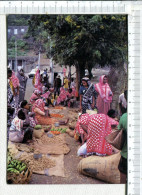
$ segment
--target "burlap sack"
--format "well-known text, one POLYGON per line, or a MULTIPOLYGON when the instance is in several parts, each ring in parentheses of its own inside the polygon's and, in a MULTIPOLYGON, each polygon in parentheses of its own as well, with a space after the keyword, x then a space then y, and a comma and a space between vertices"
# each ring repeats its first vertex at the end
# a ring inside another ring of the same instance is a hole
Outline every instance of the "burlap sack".
POLYGON ((108 183, 117 184, 121 183, 120 182, 120 173, 118 169, 118 165, 121 157, 120 152, 119 153, 109 156, 104 157, 96 156, 92 156, 82 159, 78 165, 78 171, 82 174, 93 177, 99 179, 108 183))
POLYGON ((39 138, 44 134, 44 130, 43 129, 39 130, 35 130, 34 128, 33 133, 33 137, 38 138, 39 138))

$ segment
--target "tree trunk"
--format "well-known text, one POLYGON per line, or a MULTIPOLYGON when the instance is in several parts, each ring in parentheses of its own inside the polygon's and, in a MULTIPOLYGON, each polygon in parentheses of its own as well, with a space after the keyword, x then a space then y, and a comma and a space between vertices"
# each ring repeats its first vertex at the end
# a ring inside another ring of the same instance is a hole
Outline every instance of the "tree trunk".
POLYGON ((76 90, 78 94, 79 92, 80 85, 81 83, 81 79, 84 77, 85 73, 85 68, 82 68, 84 67, 80 65, 82 64, 76 63, 75 68, 76 66, 76 90))
POLYGON ((119 114, 119 108, 118 103, 119 95, 124 92, 127 88, 128 79, 128 75, 126 70, 122 64, 118 67, 120 68, 111 68, 108 76, 108 79, 110 87, 113 93, 113 100, 111 106, 111 108, 116 110, 119 114))

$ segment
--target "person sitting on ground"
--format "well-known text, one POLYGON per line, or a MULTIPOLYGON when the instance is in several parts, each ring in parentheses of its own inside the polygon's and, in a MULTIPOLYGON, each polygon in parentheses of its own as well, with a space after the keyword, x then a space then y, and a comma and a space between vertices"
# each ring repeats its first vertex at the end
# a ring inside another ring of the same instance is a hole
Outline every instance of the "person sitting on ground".
POLYGON ((32 138, 33 129, 29 127, 27 127, 27 124, 25 122, 26 117, 24 112, 23 112, 21 108, 18 112, 18 114, 12 121, 9 131, 9 140, 13 142, 22 143, 20 142, 25 142, 29 139, 33 139, 32 138))
POLYGON ((119 97, 119 103, 120 115, 122 115, 127 112, 127 90, 125 90, 124 93, 122 93, 119 97))
POLYGON ((75 101, 75 98, 72 92, 73 92, 72 89, 68 89, 67 95, 67 99, 65 101, 65 105, 64 103, 65 107, 67 104, 68 107, 72 107, 72 109, 75 101))
POLYGON ((33 105, 37 99, 39 99, 41 96, 41 92, 40 91, 36 89, 36 91, 35 89, 30 99, 30 103, 33 105))
POLYGON ((48 109, 49 108, 45 107, 45 104, 43 100, 41 99, 37 99, 34 104, 32 108, 32 111, 43 116, 48 116, 48 109))
POLYGON ((13 120, 14 116, 15 109, 10 106, 12 105, 8 105, 7 110, 7 126, 10 127, 11 125, 11 121, 13 120))
POLYGON ((21 107, 24 113, 25 113, 26 119, 26 123, 30 125, 28 126, 35 127, 36 123, 34 118, 35 114, 36 113, 32 112, 32 105, 27 102, 27 100, 23 100, 21 103, 21 107))
POLYGON ((106 115, 102 114, 95 114, 89 115, 87 112, 86 114, 82 114, 79 118, 78 122, 75 128, 75 133, 78 132, 81 134, 82 143, 83 145, 79 148, 78 152, 78 156, 83 155, 87 155, 90 153, 94 153, 97 155, 111 155, 112 153, 112 146, 105 141, 105 137, 111 133, 112 131, 111 125, 116 126, 118 125, 118 122, 106 115), (86 141, 85 145, 84 142, 84 141, 86 141))
POLYGON ((60 89, 60 93, 57 99, 57 105, 62 104, 64 105, 64 102, 67 98, 67 91, 65 91, 65 90, 62 86, 60 89))

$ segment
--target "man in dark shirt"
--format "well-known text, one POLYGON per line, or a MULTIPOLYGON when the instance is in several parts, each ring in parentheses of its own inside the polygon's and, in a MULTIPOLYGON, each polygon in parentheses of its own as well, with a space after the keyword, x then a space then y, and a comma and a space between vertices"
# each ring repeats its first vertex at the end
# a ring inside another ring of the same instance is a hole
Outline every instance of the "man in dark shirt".
POLYGON ((54 96, 55 98, 57 92, 58 96, 59 96, 60 91, 61 83, 60 75, 58 75, 55 80, 54 84, 54 88, 55 92, 54 91, 54 96))

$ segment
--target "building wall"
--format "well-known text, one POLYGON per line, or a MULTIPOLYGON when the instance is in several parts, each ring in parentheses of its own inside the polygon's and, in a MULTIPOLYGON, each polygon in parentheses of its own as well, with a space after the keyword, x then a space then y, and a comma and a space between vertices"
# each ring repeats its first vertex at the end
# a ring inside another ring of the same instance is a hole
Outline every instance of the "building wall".
POLYGON ((9 39, 14 36, 18 39, 22 39, 24 35, 25 35, 28 30, 28 26, 8 26, 7 30, 8 38, 9 39))

